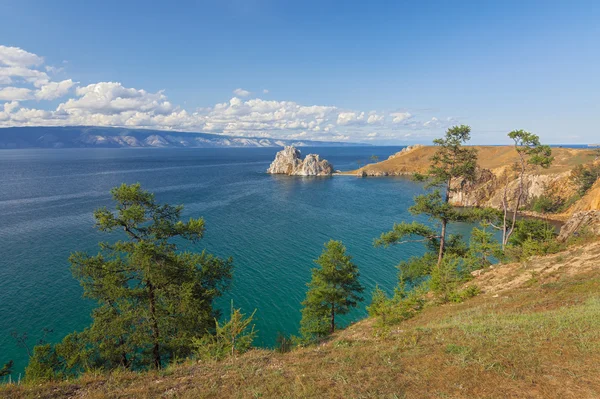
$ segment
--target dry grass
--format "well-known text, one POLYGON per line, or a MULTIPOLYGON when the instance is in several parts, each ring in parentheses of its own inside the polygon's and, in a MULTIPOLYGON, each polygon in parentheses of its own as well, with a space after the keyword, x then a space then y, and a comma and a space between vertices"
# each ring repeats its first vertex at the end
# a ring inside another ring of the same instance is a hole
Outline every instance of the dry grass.
POLYGON ((235 360, 203 363, 190 362, 158 372, 140 374, 121 372, 110 375, 86 375, 77 381, 46 384, 38 386, 15 386, 0 388, 0 398, 159 398, 484 398, 600 398, 600 242, 544 258, 537 258, 526 264, 505 265, 486 271, 474 281, 485 289, 485 293, 463 303, 429 307, 416 317, 390 329, 380 330, 370 318, 337 333, 333 339, 321 346, 298 349, 284 355, 264 350, 255 350, 235 360))
MULTIPOLYGON (((386 172, 391 175, 398 174, 407 174, 426 171, 430 163, 430 159, 436 151, 436 147, 432 146, 424 146, 397 157, 374 164, 367 165, 359 170, 381 172, 386 172)), ((541 170, 540 174, 553 174, 560 173, 571 170, 574 166, 592 161, 594 157, 593 151, 586 149, 553 148, 552 153, 555 158, 552 166, 548 169, 541 170)), ((478 162, 480 167, 492 170, 504 167, 512 164, 519 158, 513 146, 475 146, 478 151, 478 162)), ((346 174, 356 174, 358 170, 345 172, 346 174)))

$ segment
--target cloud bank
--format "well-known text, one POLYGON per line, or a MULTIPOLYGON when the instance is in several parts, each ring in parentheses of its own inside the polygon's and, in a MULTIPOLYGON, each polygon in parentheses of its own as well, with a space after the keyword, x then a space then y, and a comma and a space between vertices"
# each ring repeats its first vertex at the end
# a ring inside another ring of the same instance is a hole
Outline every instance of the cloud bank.
MULTIPOLYGON (((291 101, 281 101, 253 98, 250 91, 240 88, 233 90, 234 98, 207 108, 187 110, 171 103, 163 90, 154 93, 141 89, 127 87, 119 82, 102 82, 81 84, 70 79, 54 79, 63 69, 46 64, 44 58, 16 47, 0 46, 0 127, 19 126, 63 126, 84 125, 145 128, 259 137, 275 137, 292 139, 383 142, 416 140, 435 135, 450 125, 458 123, 455 119, 434 117, 421 118, 407 111, 350 110, 331 105, 304 105, 291 101)), ((263 89, 262 94, 268 94, 269 90, 263 89)))

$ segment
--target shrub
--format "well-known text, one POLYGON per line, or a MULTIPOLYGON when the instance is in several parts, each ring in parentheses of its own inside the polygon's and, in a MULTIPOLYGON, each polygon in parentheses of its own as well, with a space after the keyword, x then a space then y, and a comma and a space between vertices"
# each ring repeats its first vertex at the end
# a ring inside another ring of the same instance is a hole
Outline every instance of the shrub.
POLYGON ((540 213, 555 213, 560 211, 563 207, 565 202, 563 199, 550 195, 545 194, 540 196, 533 199, 530 207, 533 211, 540 213))
POLYGON ((450 302, 460 303, 479 294, 481 290, 478 286, 470 285, 463 289, 458 291, 454 291, 450 293, 448 298, 450 302))
POLYGON ((422 310, 425 303, 425 295, 427 291, 426 284, 416 287, 409 291, 406 291, 403 281, 395 291, 394 295, 390 298, 377 286, 373 292, 372 302, 367 308, 370 316, 379 318, 380 326, 387 326, 397 324, 405 320, 412 318, 422 310))
POLYGON ((292 336, 291 338, 281 333, 278 333, 276 340, 276 351, 279 353, 286 353, 291 351, 294 345, 292 336))
POLYGON ((509 244, 516 246, 522 246, 527 239, 540 242, 554 239, 557 235, 555 228, 551 224, 546 221, 537 219, 522 219, 517 221, 514 232, 509 239, 509 244))
POLYGON ((571 172, 570 178, 573 183, 577 186, 578 193, 581 197, 587 192, 600 177, 600 164, 589 164, 587 165, 577 165, 571 172))
POLYGON ((206 335, 201 338, 196 338, 192 340, 196 356, 201 359, 206 360, 221 360, 229 356, 233 356, 244 353, 252 348, 252 344, 256 335, 252 322, 255 311, 247 318, 242 314, 240 309, 234 309, 232 301, 230 321, 222 325, 215 319, 215 335, 206 335))

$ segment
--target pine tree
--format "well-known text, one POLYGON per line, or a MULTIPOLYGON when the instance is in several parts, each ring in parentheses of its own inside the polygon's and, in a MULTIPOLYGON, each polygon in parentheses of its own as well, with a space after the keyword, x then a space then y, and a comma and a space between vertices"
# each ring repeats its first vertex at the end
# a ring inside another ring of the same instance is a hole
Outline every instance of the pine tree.
POLYGON ((491 264, 490 257, 500 257, 502 253, 502 249, 500 244, 494 237, 492 232, 486 230, 486 225, 483 225, 481 229, 476 227, 472 229, 469 249, 471 253, 479 262, 479 267, 485 267, 491 264))
POLYGON ((312 269, 312 278, 309 284, 305 300, 302 304, 301 334, 308 340, 326 336, 334 332, 336 327, 335 316, 347 313, 364 299, 360 296, 364 289, 360 283, 358 267, 353 263, 351 257, 346 254, 346 249, 340 241, 329 240, 319 258, 315 262, 320 266, 312 269))
POLYGON ((466 213, 457 211, 449 202, 451 193, 460 190, 460 186, 475 179, 475 174, 477 165, 477 151, 473 148, 467 148, 463 146, 470 138, 470 126, 462 125, 448 129, 444 138, 434 140, 434 144, 439 147, 431 160, 430 168, 425 175, 416 174, 417 180, 427 181, 426 188, 436 188, 433 192, 421 195, 415 197, 413 206, 408 209, 414 215, 425 214, 432 220, 439 222, 440 226, 440 233, 433 229, 420 223, 402 223, 396 224, 391 232, 385 233, 374 243, 378 245, 389 245, 412 241, 423 241, 437 246, 437 263, 439 267, 447 247, 447 223, 466 220, 470 217, 466 213))
POLYGON ((529 132, 522 130, 515 130, 508 133, 508 137, 514 141, 514 147, 518 155, 518 160, 515 166, 518 176, 518 186, 513 198, 509 198, 510 194, 508 188, 510 182, 508 173, 506 176, 506 181, 502 198, 503 212, 502 223, 499 227, 502 231, 503 235, 502 240, 502 247, 505 248, 515 230, 518 211, 526 198, 525 177, 530 167, 536 167, 549 168, 553 161, 552 152, 549 146, 541 144, 538 136, 529 132), (512 216, 508 216, 511 212, 509 202, 513 202, 512 216))
MULTIPOLYGON (((139 184, 123 185, 110 191, 117 206, 115 212, 103 207, 94 213, 97 230, 110 233, 124 231, 125 238, 112 243, 101 243, 99 254, 74 253, 70 258, 73 276, 81 282, 85 297, 96 301, 99 306, 92 311, 92 324, 82 332, 70 334, 59 344, 40 352, 51 363, 40 361, 37 373, 45 377, 42 365, 55 370, 80 370, 90 368, 113 369, 119 367, 139 369, 151 366, 158 369, 172 359, 188 356, 193 350, 192 340, 214 330, 214 318, 219 315, 213 308, 213 302, 227 287, 232 275, 232 259, 222 259, 206 253, 179 252, 179 246, 186 241, 196 243, 202 238, 205 228, 203 219, 190 219, 186 222, 179 220, 183 207, 157 203, 153 194, 143 190, 139 184)), ((33 369, 28 368, 28 375, 35 379, 33 369)))

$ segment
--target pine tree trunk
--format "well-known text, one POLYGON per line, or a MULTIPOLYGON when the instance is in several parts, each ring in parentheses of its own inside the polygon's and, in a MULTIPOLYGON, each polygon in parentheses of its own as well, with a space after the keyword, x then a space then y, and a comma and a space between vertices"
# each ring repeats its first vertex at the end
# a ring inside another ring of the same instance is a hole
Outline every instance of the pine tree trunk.
POLYGON ((515 207, 513 213, 512 219, 511 226, 506 236, 506 243, 514 231, 519 207, 520 207, 524 190, 524 178, 526 165, 525 160, 522 155, 519 153, 521 161, 521 169, 519 177, 519 189, 515 207))
MULTIPOLYGON (((442 226, 440 239, 440 243, 437 266, 439 266, 441 263, 445 249, 446 228, 447 226, 447 219, 443 218, 441 222, 442 226)), ((449 202, 450 196, 451 183, 452 179, 448 179, 445 195, 444 202, 447 203, 449 202)))
POLYGON ((447 222, 444 218, 442 221, 442 225, 440 241, 440 245, 437 265, 439 266, 440 265, 442 261, 445 248, 445 240, 446 232, 447 222))
POLYGON ((152 325, 152 333, 153 345, 152 354, 153 352, 154 365, 156 369, 161 369, 161 360, 159 344, 159 333, 158 324, 156 316, 156 300, 155 295, 154 288, 152 284, 148 283, 150 308, 150 312, 152 325))
POLYGON ((330 333, 334 333, 335 329, 335 313, 334 306, 335 306, 332 302, 331 307, 331 320, 330 333))

